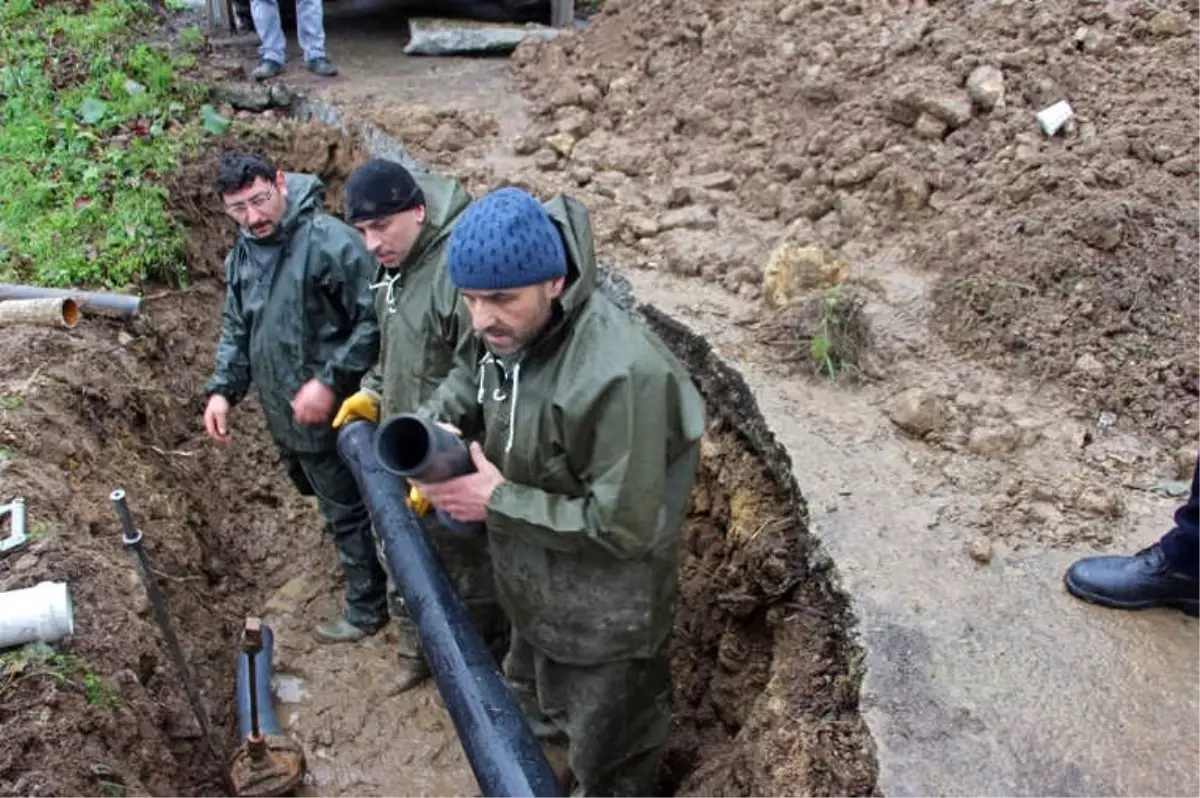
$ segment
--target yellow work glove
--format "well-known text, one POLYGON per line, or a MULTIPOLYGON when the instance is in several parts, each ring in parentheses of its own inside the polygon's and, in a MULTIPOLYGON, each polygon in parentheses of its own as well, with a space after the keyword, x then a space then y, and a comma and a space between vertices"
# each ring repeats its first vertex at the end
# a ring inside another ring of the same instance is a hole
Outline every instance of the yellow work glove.
POLYGON ((360 391, 345 399, 332 422, 332 427, 336 429, 353 420, 365 420, 376 424, 379 419, 379 402, 369 393, 360 391))
POLYGON ((428 513, 432 506, 430 501, 423 497, 416 486, 410 486, 410 490, 406 500, 407 505, 418 517, 423 516, 428 513))

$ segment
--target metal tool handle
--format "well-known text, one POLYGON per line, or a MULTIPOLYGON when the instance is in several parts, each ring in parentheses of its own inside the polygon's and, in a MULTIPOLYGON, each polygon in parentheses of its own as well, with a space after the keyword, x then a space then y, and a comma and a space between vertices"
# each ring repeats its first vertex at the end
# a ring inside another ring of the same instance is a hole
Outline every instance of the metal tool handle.
POLYGON ((146 591, 169 654, 183 682, 194 713, 210 750, 223 769, 228 761, 228 754, 214 737, 208 715, 204 707, 193 675, 173 628, 165 600, 157 585, 149 559, 143 545, 143 533, 136 528, 126 502, 126 495, 124 489, 115 489, 110 494, 110 500, 121 523, 123 531, 122 543, 131 552, 135 567, 146 591))

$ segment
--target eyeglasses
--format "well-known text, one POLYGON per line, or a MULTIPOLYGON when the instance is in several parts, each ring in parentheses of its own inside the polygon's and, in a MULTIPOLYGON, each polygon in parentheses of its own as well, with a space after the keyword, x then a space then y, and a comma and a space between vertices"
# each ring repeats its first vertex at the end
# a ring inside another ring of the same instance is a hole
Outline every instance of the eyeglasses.
POLYGON ((265 191, 252 197, 245 201, 231 204, 225 206, 225 212, 232 217, 236 218, 245 216, 250 206, 257 209, 264 207, 274 195, 277 186, 272 185, 265 191))

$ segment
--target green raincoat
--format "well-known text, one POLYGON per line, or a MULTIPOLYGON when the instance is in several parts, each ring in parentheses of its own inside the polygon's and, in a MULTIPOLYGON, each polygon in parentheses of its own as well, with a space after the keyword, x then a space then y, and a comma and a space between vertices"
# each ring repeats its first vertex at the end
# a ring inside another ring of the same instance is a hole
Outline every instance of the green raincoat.
MULTIPOLYGON (((361 388, 380 403, 381 420, 402 412, 413 412, 430 397, 452 369, 456 358, 473 351, 470 318, 446 272, 443 257, 454 222, 471 200, 460 182, 431 173, 413 172, 424 194, 426 213, 424 224, 407 260, 399 269, 385 270, 376 284, 375 310, 381 337, 380 359, 363 379, 361 388)), ((432 512, 421 519, 481 636, 497 648, 505 642, 507 628, 496 600, 491 564, 486 539, 468 538, 443 530, 432 512)), ((412 657, 420 656, 419 635, 393 590, 391 611, 398 632, 400 653, 412 657)))
POLYGON ((428 416, 453 423, 470 438, 482 431, 484 452, 507 479, 491 497, 486 522, 500 600, 516 631, 542 653, 560 664, 587 665, 661 656, 674 621, 679 540, 688 496, 692 487, 704 423, 704 403, 686 371, 660 340, 600 293, 587 210, 574 199, 559 196, 544 206, 564 237, 570 263, 568 284, 549 329, 523 352, 505 360, 485 353, 476 364, 464 360, 421 410, 428 416))
POLYGON ((315 495, 336 545, 345 577, 346 620, 371 632, 386 622, 386 576, 376 556, 370 520, 353 476, 336 452, 336 431, 327 423, 310 426, 295 423, 291 402, 300 387, 314 377, 334 389, 335 407, 356 388, 378 353, 379 333, 373 316, 371 282, 377 264, 353 229, 323 211, 324 187, 316 177, 287 173, 288 204, 276 234, 262 241, 241 232, 226 262, 227 279, 223 326, 217 349, 214 374, 205 387, 208 394, 218 393, 234 404, 242 399, 253 382, 257 386, 266 423, 292 481, 303 495, 315 495))
POLYGON ((362 377, 376 360, 380 335, 373 316, 371 280, 378 266, 355 230, 322 210, 325 186, 314 176, 287 173, 288 203, 277 232, 268 240, 257 240, 242 231, 226 262, 226 303, 214 374, 205 387, 207 394, 218 393, 234 404, 243 398, 252 382, 256 385, 269 431, 280 449, 294 453, 336 451, 336 431, 327 424, 307 426, 294 422, 291 401, 305 382, 315 377, 333 389, 336 396, 335 408, 358 387, 362 377))

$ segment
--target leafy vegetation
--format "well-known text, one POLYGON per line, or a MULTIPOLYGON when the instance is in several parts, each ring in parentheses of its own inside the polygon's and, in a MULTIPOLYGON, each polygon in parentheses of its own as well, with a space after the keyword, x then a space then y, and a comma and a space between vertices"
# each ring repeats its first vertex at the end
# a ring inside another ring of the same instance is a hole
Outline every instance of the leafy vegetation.
POLYGON ((47 678, 82 693, 88 705, 114 709, 120 706, 120 697, 116 690, 97 675, 81 657, 56 651, 52 646, 41 642, 35 642, 0 655, 0 698, 4 697, 21 679, 36 678, 47 678))
POLYGON ((180 153, 207 130, 196 122, 207 90, 180 75, 196 61, 189 53, 173 56, 144 42, 155 16, 142 0, 98 0, 80 5, 42 0, 2 0, 0 10, 0 186, 0 280, 57 285, 116 287, 147 278, 182 280, 182 231, 165 209, 166 195, 158 180, 177 166, 180 153))

